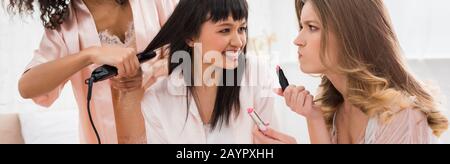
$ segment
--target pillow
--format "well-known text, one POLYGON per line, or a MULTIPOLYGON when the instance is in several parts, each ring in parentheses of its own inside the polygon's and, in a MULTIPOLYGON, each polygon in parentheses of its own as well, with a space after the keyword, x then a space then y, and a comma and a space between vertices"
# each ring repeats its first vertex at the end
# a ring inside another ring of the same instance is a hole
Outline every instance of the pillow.
POLYGON ((74 110, 49 110, 47 111, 39 111, 27 113, 19 114, 20 122, 22 126, 22 133, 24 140, 26 144, 80 144, 79 133, 79 126, 78 111, 74 110))
POLYGON ((24 142, 21 133, 21 129, 18 115, 16 114, 1 114, 0 117, 0 144, 23 144, 24 142))

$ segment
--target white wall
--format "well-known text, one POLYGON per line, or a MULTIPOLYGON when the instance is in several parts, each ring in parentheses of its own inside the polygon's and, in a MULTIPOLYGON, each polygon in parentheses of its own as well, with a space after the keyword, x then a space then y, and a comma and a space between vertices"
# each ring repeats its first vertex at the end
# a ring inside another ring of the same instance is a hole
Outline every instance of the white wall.
POLYGON ((392 16, 392 19, 401 43, 405 52, 409 58, 448 58, 450 50, 449 42, 450 32, 450 22, 448 18, 450 15, 449 5, 450 7, 450 1, 446 0, 429 0, 425 1, 419 0, 384 0, 392 16))
MULTIPOLYGON (((0 4, 0 70, 2 70, 0 74, 0 113, 23 112, 29 110, 44 109, 37 106, 29 100, 23 100, 20 96, 18 90, 18 81, 26 66, 31 59, 33 52, 38 46, 43 33, 43 29, 38 19, 30 19, 30 17, 11 17, 4 11, 2 6, 0 4)), ((77 108, 72 94, 70 85, 68 85, 63 92, 61 99, 59 99, 51 109, 63 109, 68 110, 77 108)), ((35 18, 39 18, 36 15, 35 18)))

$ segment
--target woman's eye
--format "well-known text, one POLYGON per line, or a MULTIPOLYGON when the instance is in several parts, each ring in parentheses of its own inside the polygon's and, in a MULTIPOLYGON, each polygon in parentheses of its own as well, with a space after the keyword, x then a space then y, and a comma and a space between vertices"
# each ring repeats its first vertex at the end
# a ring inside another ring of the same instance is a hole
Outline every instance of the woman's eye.
POLYGON ((310 25, 309 27, 310 31, 317 31, 319 29, 317 27, 313 26, 310 25))
POLYGON ((239 32, 246 32, 247 31, 247 27, 241 27, 239 30, 239 32))
POLYGON ((229 33, 230 31, 230 29, 224 29, 218 32, 222 33, 229 33))

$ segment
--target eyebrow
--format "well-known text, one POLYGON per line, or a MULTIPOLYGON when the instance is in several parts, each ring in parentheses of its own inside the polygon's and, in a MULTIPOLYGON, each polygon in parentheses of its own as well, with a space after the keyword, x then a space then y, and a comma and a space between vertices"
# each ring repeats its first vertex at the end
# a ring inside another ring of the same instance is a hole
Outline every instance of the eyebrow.
POLYGON ((321 24, 317 21, 311 20, 308 20, 304 21, 300 21, 305 24, 315 23, 316 24, 321 24))
MULTIPOLYGON (((234 23, 224 22, 222 23, 221 23, 217 26, 234 26, 235 24, 234 23)), ((242 25, 247 25, 247 22, 246 21, 241 24, 242 25)))

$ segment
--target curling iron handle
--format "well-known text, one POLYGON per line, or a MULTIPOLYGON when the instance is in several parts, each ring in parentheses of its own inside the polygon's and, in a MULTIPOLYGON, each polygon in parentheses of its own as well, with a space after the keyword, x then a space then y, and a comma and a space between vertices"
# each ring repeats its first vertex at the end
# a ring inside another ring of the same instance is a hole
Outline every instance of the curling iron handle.
MULTIPOLYGON (((103 81, 109 79, 118 75, 118 71, 116 67, 111 66, 107 65, 103 65, 103 66, 97 68, 92 72, 91 77, 92 78, 94 83, 96 82, 103 81)), ((156 52, 152 51, 153 52, 145 53, 141 53, 136 56, 141 64, 148 61, 157 56, 156 52)), ((90 79, 88 79, 84 82, 87 84, 89 84, 90 79)))

